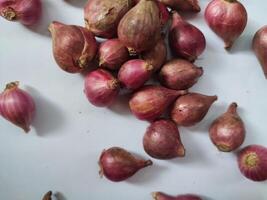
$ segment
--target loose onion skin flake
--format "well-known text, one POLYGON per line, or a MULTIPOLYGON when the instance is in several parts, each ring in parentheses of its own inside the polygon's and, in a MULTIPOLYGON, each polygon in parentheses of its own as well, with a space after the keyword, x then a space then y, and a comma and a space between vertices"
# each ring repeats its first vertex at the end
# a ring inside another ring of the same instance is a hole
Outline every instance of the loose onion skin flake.
POLYGON ((160 192, 154 192, 153 194, 152 192, 153 199, 156 200, 201 200, 203 199, 197 196, 198 195, 189 194, 174 196, 168 195, 164 193, 160 192))

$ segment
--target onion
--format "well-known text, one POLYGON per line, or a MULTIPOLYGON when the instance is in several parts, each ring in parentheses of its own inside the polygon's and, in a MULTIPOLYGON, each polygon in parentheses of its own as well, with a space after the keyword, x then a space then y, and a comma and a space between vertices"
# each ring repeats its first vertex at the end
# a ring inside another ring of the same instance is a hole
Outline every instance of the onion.
POLYGON ((172 120, 176 122, 177 125, 184 126, 192 126, 201 121, 206 115, 211 105, 217 100, 217 96, 208 96, 196 93, 189 93, 189 94, 182 96, 176 100, 176 101, 172 110, 171 114, 172 120))
POLYGON ((121 148, 117 147, 113 147, 103 151, 99 159, 100 173, 101 177, 103 175, 108 179, 115 182, 123 181, 134 175, 135 173, 141 169, 151 165, 153 164, 151 160, 147 160, 139 159, 135 157, 127 151, 121 148))
POLYGON ((169 120, 167 120, 161 119, 154 122, 148 127, 145 134, 143 138, 143 143, 144 149, 151 157, 159 159, 170 159, 178 157, 184 157, 185 155, 185 150, 180 138, 179 132, 177 127, 175 123, 169 120))
POLYGON ((235 0, 212 0, 208 5, 205 11, 205 17, 206 21, 211 29, 221 38, 222 38, 225 44, 225 49, 230 49, 232 46, 235 40, 241 35, 245 28, 247 23, 247 13, 245 8, 239 1, 235 0))
POLYGON ((162 115, 170 105, 178 96, 184 95, 188 92, 184 90, 179 91, 168 89, 164 87, 160 86, 156 86, 148 85, 150 86, 145 86, 135 93, 130 100, 129 103, 130 108, 132 112, 138 119, 152 121, 156 119, 162 115))
POLYGON ((52 200, 52 191, 48 191, 50 192, 47 192, 44 196, 42 200, 52 200))
POLYGON ((257 31, 253 39, 253 49, 261 65, 266 79, 267 79, 267 26, 265 26, 261 28, 261 29, 257 31))
POLYGON ((198 28, 187 22, 183 20, 179 14, 175 11, 173 11, 172 18, 172 23, 169 34, 169 42, 172 53, 176 56, 184 58, 192 62, 196 60, 198 56, 202 54, 206 47, 206 42, 205 38, 203 34, 198 28))
POLYGON ((203 72, 203 68, 202 67, 198 67, 191 63, 185 60, 181 59, 174 59, 165 64, 162 68, 159 74, 159 77, 162 84, 167 87, 171 89, 181 90, 184 89, 188 89, 194 85, 198 80, 200 76, 202 76, 203 72))
POLYGON ((61 69, 67 72, 72 73, 76 73, 80 72, 89 67, 96 55, 97 51, 97 44, 94 35, 86 29, 82 27, 73 25, 66 25, 59 22, 54 22, 50 24, 49 29, 52 35, 53 43, 53 51, 54 57, 57 63, 61 69))
POLYGON ((199 5, 198 0, 158 0, 167 6, 170 7, 175 10, 183 12, 200 12, 200 10, 201 10, 199 5))
POLYGON ((109 39, 101 44, 99 50, 99 57, 100 63, 99 61, 99 66, 104 67, 111 70, 118 70, 121 66, 124 63, 129 59, 129 55, 128 50, 118 39, 109 39))
POLYGON ((105 107, 110 105, 118 95, 120 87, 119 86, 118 80, 113 77, 108 71, 100 69, 98 69, 88 74, 85 79, 85 87, 84 91, 90 103, 91 103, 96 106, 101 107, 105 107))
POLYGON ((112 38, 116 37, 117 27, 121 19, 128 11, 132 6, 134 1, 130 0, 89 0, 84 9, 84 16, 86 27, 87 28, 97 36, 105 38, 112 38))
POLYGON ((42 4, 40 0, 1 0, 0 3, 0 15, 6 19, 10 21, 18 21, 22 23, 23 25, 30 26, 35 24, 40 20, 42 13, 42 4))
POLYGON ((153 193, 152 194, 152 195, 154 199, 155 200, 202 200, 201 198, 197 196, 192 194, 188 194, 175 196, 171 196, 161 192, 155 192, 153 193))
POLYGON ((241 172, 245 177, 251 180, 256 181, 266 181, 267 179, 267 148, 259 145, 249 145, 240 151, 238 155, 238 165, 241 172))
POLYGON ((245 137, 245 128, 244 124, 242 120, 239 116, 237 112, 237 105, 236 103, 232 103, 229 107, 226 113, 225 113, 215 120, 212 124, 210 128, 209 133, 210 138, 216 147, 221 151, 225 152, 229 152, 235 150, 239 147, 241 146, 244 141, 245 137))
POLYGON ((143 60, 139 59, 134 59, 125 63, 120 69, 118 74, 118 78, 121 83, 128 89, 137 89, 144 85, 145 82, 149 79, 151 74, 152 74, 153 67, 154 66, 150 65, 143 60))
POLYGON ((6 85, 6 89, 0 95, 0 114, 1 116, 15 125, 21 128, 27 133, 30 131, 30 126, 33 120, 35 112, 35 104, 33 98, 26 92, 18 87, 19 86, 19 82, 12 82, 6 85))

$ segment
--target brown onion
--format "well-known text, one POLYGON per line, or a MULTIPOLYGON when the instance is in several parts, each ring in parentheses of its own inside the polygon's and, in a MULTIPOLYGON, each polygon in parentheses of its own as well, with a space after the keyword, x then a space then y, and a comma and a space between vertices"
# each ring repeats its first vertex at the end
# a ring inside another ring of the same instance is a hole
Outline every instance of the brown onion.
POLYGON ((167 6, 172 8, 173 9, 178 11, 191 12, 200 12, 201 9, 199 5, 198 0, 158 0, 167 6))
POLYGON ((128 89, 137 89, 144 85, 146 81, 150 78, 151 74, 152 74, 153 66, 141 59, 133 59, 123 64, 119 71, 118 76, 119 81, 128 89))
POLYGON ((180 138, 180 135, 177 127, 175 123, 170 120, 166 120, 162 119, 154 122, 148 127, 145 134, 143 138, 143 143, 144 149, 151 157, 159 159, 170 159, 178 157, 184 157, 185 155, 185 150, 180 138))
POLYGON ((134 175, 136 172, 143 168, 144 168, 153 164, 151 160, 145 160, 134 157, 132 154, 125 150, 121 148, 117 147, 113 147, 103 151, 99 159, 100 173, 101 177, 103 175, 108 179, 115 182, 123 181, 134 175))
POLYGON ((253 49, 261 65, 266 79, 267 79, 267 26, 265 26, 256 32, 256 33, 253 39, 253 49))
POLYGON ((1 0, 0 3, 0 15, 6 19, 10 21, 19 21, 24 25, 28 26, 36 24, 40 19, 42 14, 42 4, 40 0, 1 0))
POLYGON ((129 55, 128 50, 118 39, 109 39, 101 44, 99 48, 99 66, 104 67, 111 70, 118 70, 121 66, 124 63, 129 59, 129 55))
POLYGON ((164 40, 164 36, 162 36, 162 37, 153 48, 149 50, 142 53, 141 55, 142 59, 143 59, 149 64, 153 66, 153 70, 156 71, 160 69, 165 62, 167 57, 167 48, 164 40))
POLYGON ((183 20, 179 14, 175 11, 173 11, 172 14, 172 23, 169 34, 169 42, 172 53, 176 56, 184 58, 192 62, 196 60, 198 56, 202 54, 206 47, 206 42, 205 38, 203 34, 198 28, 187 22, 183 20))
POLYGON ((227 111, 213 122, 209 130, 209 136, 215 146, 221 151, 225 152, 229 152, 235 150, 239 147, 241 146, 244 141, 245 137, 245 128, 244 124, 242 120, 239 116, 237 112, 237 105, 236 103, 232 103, 229 107, 227 111))
POLYGON ((241 35, 245 28, 247 23, 247 13, 245 8, 239 1, 235 0, 212 0, 208 5, 205 11, 205 18, 207 23, 212 30, 221 38, 222 38, 225 44, 225 49, 230 49, 232 46, 235 40, 241 35))
POLYGON ((175 196, 171 196, 161 192, 155 192, 153 193, 152 194, 152 195, 154 199, 155 200, 202 200, 201 198, 197 196, 192 194, 188 194, 175 196))
POLYGON ((84 9, 84 16, 86 27, 87 28, 97 36, 105 38, 112 38, 116 36, 117 31, 117 27, 121 19, 128 11, 133 5, 133 1, 131 0, 89 0, 84 9))
POLYGON ((118 36, 120 40, 129 50, 131 55, 137 53, 147 50, 151 48, 155 45, 158 40, 160 36, 160 31, 161 25, 160 18, 159 9, 155 1, 151 0, 139 0, 141 1, 129 11, 121 20, 118 27, 118 36))
POLYGON ((150 86, 145 86, 135 93, 129 102, 129 105, 132 112, 138 119, 143 120, 153 121, 154 120, 161 116, 175 99, 179 96, 183 95, 187 93, 187 91, 183 90, 180 91, 168 89, 164 87, 160 86, 156 86, 148 85, 150 86))
POLYGON ((101 107, 109 106, 114 100, 118 95, 120 89, 118 80, 113 77, 108 71, 100 69, 98 69, 88 74, 85 79, 85 87, 84 91, 90 103, 91 103, 96 106, 101 107))
POLYGON ((94 35, 86 29, 82 27, 73 25, 66 25, 59 22, 54 22, 50 24, 49 29, 52 35, 53 43, 53 51, 54 57, 56 61, 60 68, 67 72, 72 73, 76 73, 80 72, 89 66, 92 62, 96 55, 97 51, 97 44, 94 35))
POLYGON ((187 89, 193 86, 198 80, 200 76, 202 76, 203 72, 203 68, 202 67, 198 67, 191 63, 186 60, 180 59, 174 59, 165 64, 162 68, 159 74, 159 77, 162 84, 167 87, 171 89, 181 90, 183 89, 187 89))
POLYGON ((211 105, 217 100, 217 96, 208 96, 196 93, 189 93, 189 94, 182 96, 176 100, 176 101, 172 110, 171 114, 172 120, 176 122, 177 125, 184 126, 192 126, 201 121, 206 115, 211 105))
POLYGON ((245 177, 251 180, 256 181, 266 181, 267 179, 267 148, 259 145, 249 145, 241 150, 238 155, 238 165, 241 172, 245 177))
POLYGON ((15 125, 21 128, 27 133, 30 131, 30 126, 33 120, 35 112, 35 104, 33 98, 26 92, 18 87, 19 86, 19 82, 12 82, 6 85, 6 89, 0 95, 0 114, 1 116, 15 125))

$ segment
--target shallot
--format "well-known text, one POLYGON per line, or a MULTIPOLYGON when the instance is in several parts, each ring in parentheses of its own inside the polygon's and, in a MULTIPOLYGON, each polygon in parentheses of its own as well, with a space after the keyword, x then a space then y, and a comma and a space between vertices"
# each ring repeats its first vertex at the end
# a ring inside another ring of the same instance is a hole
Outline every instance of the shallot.
POLYGON ((158 0, 167 6, 170 7, 175 10, 185 12, 200 12, 201 9, 199 5, 198 0, 158 0))

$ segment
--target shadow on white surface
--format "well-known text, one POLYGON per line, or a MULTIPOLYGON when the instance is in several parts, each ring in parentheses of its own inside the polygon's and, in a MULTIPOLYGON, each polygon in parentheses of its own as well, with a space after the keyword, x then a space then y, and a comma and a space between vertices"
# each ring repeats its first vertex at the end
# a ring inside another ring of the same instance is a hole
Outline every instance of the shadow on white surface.
POLYGON ((129 101, 132 95, 133 94, 121 94, 114 102, 114 103, 107 108, 111 110, 111 111, 116 113, 120 115, 126 116, 131 115, 131 112, 129 108, 129 101))
POLYGON ((83 8, 85 5, 87 1, 88 0, 64 0, 65 2, 72 5, 76 7, 83 8))
POLYGON ((67 200, 67 198, 60 192, 55 192, 54 196, 57 198, 54 200, 67 200))
POLYGON ((64 113, 59 108, 59 107, 54 104, 41 95, 36 89, 30 86, 25 87, 33 97, 35 101, 36 107, 36 115, 33 122, 33 127, 35 128, 37 135, 42 136, 44 136, 48 134, 55 133, 57 129, 58 130, 63 126, 64 118, 64 113))

